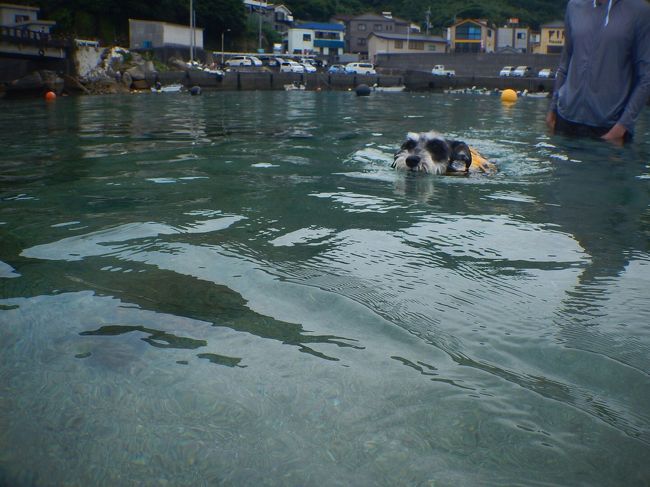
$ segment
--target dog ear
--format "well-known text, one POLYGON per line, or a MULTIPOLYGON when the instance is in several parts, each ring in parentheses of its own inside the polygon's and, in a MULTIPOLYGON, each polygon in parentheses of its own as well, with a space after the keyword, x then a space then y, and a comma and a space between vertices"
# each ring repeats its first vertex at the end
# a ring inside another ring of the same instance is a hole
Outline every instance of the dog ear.
POLYGON ((441 161, 450 160, 451 154, 451 149, 449 145, 445 140, 436 138, 428 141, 426 145, 427 150, 431 153, 432 157, 435 161, 441 161))
POLYGON ((461 141, 451 141, 450 144, 452 153, 451 156, 451 162, 457 161, 461 162, 465 164, 465 170, 467 171, 471 165, 472 161, 472 157, 470 148, 465 142, 461 141))

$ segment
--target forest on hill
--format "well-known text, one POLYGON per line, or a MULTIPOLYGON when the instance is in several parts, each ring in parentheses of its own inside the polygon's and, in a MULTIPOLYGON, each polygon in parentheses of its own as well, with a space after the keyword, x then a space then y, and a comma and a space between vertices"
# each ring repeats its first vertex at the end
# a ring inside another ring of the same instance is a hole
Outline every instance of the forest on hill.
MULTIPOLYGON (((282 0, 275 3, 282 3, 291 9, 296 20, 327 21, 335 15, 352 15, 369 12, 378 13, 390 11, 393 15, 419 24, 433 34, 440 34, 457 18, 482 18, 499 25, 511 18, 518 18, 521 24, 537 29, 543 23, 563 18, 567 0, 282 0)), ((128 40, 128 18, 134 18, 188 24, 190 0, 63 0, 14 0, 10 3, 33 5, 41 8, 41 18, 57 21, 57 33, 86 38, 96 38, 108 44, 123 43, 128 40)), ((257 23, 247 20, 242 0, 192 0, 198 26, 204 27, 205 46, 216 48, 223 32, 229 32, 228 43, 240 43, 257 36, 257 23)), ((277 35, 267 30, 263 33, 268 42, 277 42, 277 35)))

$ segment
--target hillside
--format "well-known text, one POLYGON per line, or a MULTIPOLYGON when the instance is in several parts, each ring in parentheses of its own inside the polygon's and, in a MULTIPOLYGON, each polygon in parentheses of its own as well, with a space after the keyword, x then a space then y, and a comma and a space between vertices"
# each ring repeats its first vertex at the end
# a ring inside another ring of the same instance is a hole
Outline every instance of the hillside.
POLYGON ((536 28, 542 23, 563 18, 567 0, 382 0, 287 0, 282 2, 289 7, 297 18, 315 20, 325 20, 336 14, 353 14, 357 13, 390 11, 395 15, 418 23, 425 27, 428 10, 430 31, 440 31, 458 17, 484 18, 499 24, 510 18, 519 18, 523 24, 536 28))
MULTIPOLYGON (((292 10, 295 19, 302 20, 327 21, 336 14, 353 14, 388 11, 399 17, 410 20, 426 28, 427 15, 429 19, 429 32, 439 34, 458 17, 483 18, 499 25, 510 18, 518 18, 522 24, 537 28, 543 23, 563 18, 567 0, 281 0, 292 10)), ((189 0, 83 0, 13 0, 13 3, 41 6, 41 17, 57 21, 58 34, 100 39, 106 43, 125 43, 128 39, 128 18, 137 18, 182 23, 189 23, 189 0)), ((257 38, 257 25, 246 21, 242 0, 193 0, 198 25, 205 27, 205 43, 207 47, 218 47, 222 32, 229 32, 227 43, 241 46, 249 38, 257 38)), ((266 37, 277 42, 272 32, 266 32, 266 37)))

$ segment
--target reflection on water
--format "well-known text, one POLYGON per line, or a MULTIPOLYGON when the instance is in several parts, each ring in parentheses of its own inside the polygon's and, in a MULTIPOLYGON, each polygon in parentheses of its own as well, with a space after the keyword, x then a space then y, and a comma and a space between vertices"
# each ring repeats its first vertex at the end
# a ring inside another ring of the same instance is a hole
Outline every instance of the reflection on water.
POLYGON ((648 189, 650 114, 642 113, 635 145, 622 148, 552 136, 543 132, 545 100, 523 100, 507 108, 491 97, 406 93, 355 97, 354 93, 256 92, 159 97, 141 96, 65 98, 47 106, 38 101, 6 102, 0 114, 0 134, 5 152, 0 160, 0 338, 0 485, 426 485, 643 485, 650 476, 649 346, 650 199, 648 189), (443 178, 396 174, 389 168, 394 150, 407 132, 434 128, 469 142, 501 167, 495 177, 443 178))

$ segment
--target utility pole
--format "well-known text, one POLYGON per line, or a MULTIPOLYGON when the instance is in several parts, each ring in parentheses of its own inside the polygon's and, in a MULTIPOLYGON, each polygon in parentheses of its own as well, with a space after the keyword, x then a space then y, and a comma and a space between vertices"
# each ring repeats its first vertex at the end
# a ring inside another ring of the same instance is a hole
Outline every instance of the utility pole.
MULTIPOLYGON (((260 2, 258 13, 258 52, 261 52, 262 46, 262 15, 263 13, 261 1, 260 2)), ((266 5, 266 0, 265 3, 266 5)))
POLYGON ((195 40, 194 25, 194 19, 193 0, 190 0, 190 63, 192 63, 194 59, 194 44, 195 40))
POLYGON ((426 26, 425 30, 427 37, 429 34, 430 20, 431 10, 432 9, 428 8, 425 13, 426 19, 426 26))

